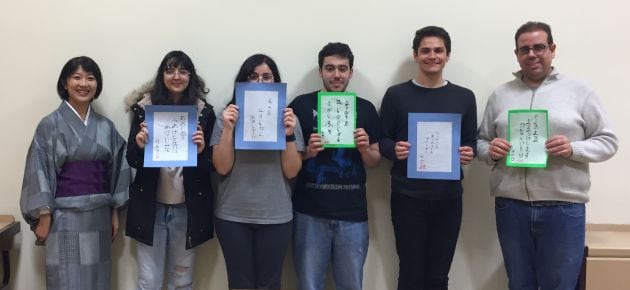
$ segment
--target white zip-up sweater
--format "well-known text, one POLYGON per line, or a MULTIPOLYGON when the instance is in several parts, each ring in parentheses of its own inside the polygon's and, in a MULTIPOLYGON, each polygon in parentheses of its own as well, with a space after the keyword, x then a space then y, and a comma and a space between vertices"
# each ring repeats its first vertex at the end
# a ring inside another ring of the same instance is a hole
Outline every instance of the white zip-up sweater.
POLYGON ((618 149, 617 138, 611 128, 611 124, 599 98, 591 88, 579 81, 561 74, 555 68, 539 87, 531 89, 522 80, 522 72, 514 73, 516 79, 499 86, 489 98, 479 130, 478 143, 478 157, 493 167, 490 174, 491 193, 495 196, 511 198, 526 201, 541 201, 548 200, 585 203, 589 200, 588 191, 590 187, 589 162, 600 162, 611 158, 618 149), (508 122, 507 118, 509 109, 548 109, 548 124, 549 136, 564 135, 571 141, 573 155, 569 158, 549 155, 547 168, 526 168, 506 167, 504 158, 494 162, 489 155, 490 141, 497 137, 507 139, 508 122))

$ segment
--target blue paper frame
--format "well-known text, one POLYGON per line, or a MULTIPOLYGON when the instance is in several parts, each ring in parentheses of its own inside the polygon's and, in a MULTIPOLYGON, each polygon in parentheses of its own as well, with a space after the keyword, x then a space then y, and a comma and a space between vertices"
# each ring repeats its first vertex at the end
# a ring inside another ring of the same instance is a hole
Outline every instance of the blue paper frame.
POLYGON ((411 145, 407 161, 407 177, 417 179, 461 180, 459 148, 461 141, 461 114, 445 113, 408 113, 408 141, 411 145), (415 156, 417 155, 417 122, 452 122, 452 147, 451 172, 446 172, 416 171, 417 163, 415 156))
POLYGON ((193 105, 148 105, 144 107, 145 111, 147 127, 149 133, 147 143, 144 152, 144 167, 192 167, 197 166, 197 146, 193 143, 192 138, 193 135, 196 130, 198 121, 197 118, 197 107, 193 105), (180 160, 158 161, 152 160, 154 146, 153 142, 154 124, 154 112, 185 112, 188 117, 188 121, 187 125, 188 129, 188 152, 186 160, 180 160))
POLYGON ((286 140, 283 123, 284 113, 284 109, 286 106, 286 91, 287 87, 286 83, 237 83, 235 88, 236 98, 236 104, 239 108, 239 112, 244 112, 244 95, 245 91, 273 91, 278 92, 278 108, 277 106, 278 119, 277 138, 275 142, 251 141, 244 141, 244 122, 242 116, 240 116, 236 123, 235 142, 235 149, 246 150, 286 150, 286 140))

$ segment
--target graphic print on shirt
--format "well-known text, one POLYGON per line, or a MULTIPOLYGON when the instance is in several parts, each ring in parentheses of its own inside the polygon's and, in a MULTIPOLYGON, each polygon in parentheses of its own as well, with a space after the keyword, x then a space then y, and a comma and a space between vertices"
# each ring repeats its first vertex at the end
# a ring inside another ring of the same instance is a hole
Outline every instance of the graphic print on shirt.
MULTIPOLYGON (((362 180, 364 173, 360 158, 358 164, 355 159, 353 163, 353 155, 358 153, 355 148, 336 148, 334 149, 326 149, 318 153, 317 157, 308 159, 305 164, 304 170, 310 182, 306 182, 306 187, 311 188, 333 190, 356 190, 360 189, 360 184, 348 184, 348 181, 353 181, 362 180)), ((312 109, 312 128, 313 132, 317 132, 317 111, 312 109)))

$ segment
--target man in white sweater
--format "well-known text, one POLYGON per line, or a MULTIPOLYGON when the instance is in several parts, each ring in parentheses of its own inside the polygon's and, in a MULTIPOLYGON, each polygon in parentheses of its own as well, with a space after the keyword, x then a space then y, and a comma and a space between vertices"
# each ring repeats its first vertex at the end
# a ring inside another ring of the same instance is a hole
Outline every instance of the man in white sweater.
POLYGON ((549 25, 541 22, 528 22, 521 26, 515 34, 516 47, 514 51, 521 70, 515 73, 515 79, 498 87, 489 98, 479 130, 478 157, 493 167, 490 176, 491 192, 495 197, 497 229, 511 290, 574 290, 578 279, 583 253, 585 230, 585 204, 588 200, 588 191, 590 186, 589 163, 603 161, 612 157, 617 150, 617 139, 599 98, 590 87, 557 71, 552 65, 556 49, 549 25), (507 167, 505 158, 512 147, 506 139, 508 135, 508 109, 540 109, 548 111, 548 138, 544 146, 548 155, 547 168, 507 167))

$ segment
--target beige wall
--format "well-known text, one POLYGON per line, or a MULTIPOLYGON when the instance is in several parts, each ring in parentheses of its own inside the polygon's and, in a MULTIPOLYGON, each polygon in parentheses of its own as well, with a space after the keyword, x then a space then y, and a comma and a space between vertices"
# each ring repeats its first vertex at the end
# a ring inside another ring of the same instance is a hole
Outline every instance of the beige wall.
MULTIPOLYGON (((55 82, 61 67, 71 56, 88 55, 98 62, 104 74, 104 91, 96 104, 101 112, 113 120, 125 137, 130 123, 123 104, 123 97, 153 76, 163 55, 172 49, 182 49, 190 55, 211 89, 209 100, 219 111, 230 97, 237 68, 247 56, 259 52, 268 53, 278 62, 283 80, 287 82, 290 97, 320 88, 320 81, 316 75, 317 52, 328 41, 346 41, 355 52, 355 73, 350 88, 379 106, 387 86, 412 78, 417 70, 411 59, 411 42, 415 29, 433 24, 445 27, 453 38, 453 52, 445 73, 447 79, 471 89, 477 94, 479 117, 492 88, 512 78, 510 73, 518 68, 513 53, 513 33, 520 24, 533 18, 551 23, 558 48, 555 65, 562 71, 588 81, 601 96, 615 124, 622 148, 613 160, 592 166, 592 199, 588 206, 589 222, 630 223, 624 179, 628 154, 624 149, 629 127, 627 76, 630 63, 630 22, 624 2, 615 0, 587 1, 510 0, 444 1, 323 0, 313 1, 267 0, 216 1, 212 0, 190 1, 138 0, 87 1, 73 0, 39 1, 3 1, 0 22, 0 96, 3 101, 0 111, 2 138, 1 163, 5 165, 1 175, 0 213, 19 215, 18 203, 26 151, 37 122, 60 104, 55 92, 55 82)), ((477 161, 466 170, 463 226, 451 275, 451 289, 506 289, 506 279, 495 231, 492 199, 487 190, 487 166, 477 161)), ((365 289, 395 289, 397 266, 389 209, 388 161, 369 173, 370 250, 365 268, 365 289)), ((13 289, 44 289, 43 249, 33 246, 34 236, 24 224, 11 259, 15 265, 13 289)), ((200 247, 195 277, 196 289, 225 289, 227 284, 223 259, 216 238, 200 247)), ((133 289, 136 277, 135 242, 121 236, 115 243, 114 289, 133 289)), ((289 290, 296 286, 291 264, 287 263, 284 286, 289 290)))

